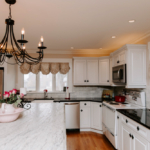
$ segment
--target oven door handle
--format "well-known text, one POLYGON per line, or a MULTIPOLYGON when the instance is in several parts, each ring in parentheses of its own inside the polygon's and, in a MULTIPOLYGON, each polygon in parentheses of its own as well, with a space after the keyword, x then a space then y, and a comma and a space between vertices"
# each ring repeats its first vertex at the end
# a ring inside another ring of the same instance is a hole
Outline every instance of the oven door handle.
POLYGON ((107 106, 106 105, 107 108, 114 112, 115 112, 115 110, 107 106))
POLYGON ((120 70, 122 69, 119 69, 118 72, 118 77, 120 80, 120 70))

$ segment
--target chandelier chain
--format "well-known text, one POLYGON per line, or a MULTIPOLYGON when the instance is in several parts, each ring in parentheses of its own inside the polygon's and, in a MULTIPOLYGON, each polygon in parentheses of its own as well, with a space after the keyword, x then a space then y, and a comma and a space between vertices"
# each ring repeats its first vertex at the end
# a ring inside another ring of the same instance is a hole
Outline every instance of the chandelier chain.
POLYGON ((9 6, 9 17, 7 17, 11 19, 12 18, 11 11, 11 3, 9 6))

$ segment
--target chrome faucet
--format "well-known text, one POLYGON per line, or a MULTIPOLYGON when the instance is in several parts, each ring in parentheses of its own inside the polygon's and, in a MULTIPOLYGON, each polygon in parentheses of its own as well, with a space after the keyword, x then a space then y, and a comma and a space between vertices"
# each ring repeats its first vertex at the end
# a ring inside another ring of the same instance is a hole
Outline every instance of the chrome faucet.
POLYGON ((47 98, 47 93, 48 92, 44 91, 44 98, 47 98))

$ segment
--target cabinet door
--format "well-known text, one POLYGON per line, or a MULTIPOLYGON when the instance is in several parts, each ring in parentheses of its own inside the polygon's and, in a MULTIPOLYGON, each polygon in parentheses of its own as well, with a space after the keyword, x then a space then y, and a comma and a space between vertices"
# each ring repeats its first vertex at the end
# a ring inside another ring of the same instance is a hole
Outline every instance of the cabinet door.
POLYGON ((102 104, 101 103, 91 102, 91 128, 99 130, 102 130, 102 104))
POLYGON ((121 123, 121 138, 120 136, 121 140, 121 150, 133 150, 132 145, 132 138, 130 137, 130 133, 132 136, 131 131, 125 124, 121 123))
POLYGON ((74 85, 86 85, 86 60, 74 60, 74 85))
POLYGON ((90 85, 98 85, 98 60, 87 60, 87 84, 90 85))
POLYGON ((120 52, 119 55, 119 63, 117 64, 121 65, 126 63, 126 52, 124 51, 122 52, 120 52))
POLYGON ((103 60, 99 60, 99 84, 102 85, 110 85, 109 78, 109 59, 101 59, 103 60))
POLYGON ((150 150, 148 149, 149 143, 146 139, 144 139, 139 135, 137 133, 133 133, 133 138, 134 136, 133 143, 133 150, 150 150))
POLYGON ((90 128, 90 107, 80 107, 80 128, 90 128))
POLYGON ((132 85, 146 85, 146 50, 137 49, 133 49, 132 51, 131 49, 129 54, 130 60, 130 64, 132 64, 127 66, 128 68, 127 72, 128 74, 127 79, 129 79, 129 83, 127 84, 132 85))
POLYGON ((113 58, 113 66, 115 66, 119 65, 119 54, 116 54, 113 58))

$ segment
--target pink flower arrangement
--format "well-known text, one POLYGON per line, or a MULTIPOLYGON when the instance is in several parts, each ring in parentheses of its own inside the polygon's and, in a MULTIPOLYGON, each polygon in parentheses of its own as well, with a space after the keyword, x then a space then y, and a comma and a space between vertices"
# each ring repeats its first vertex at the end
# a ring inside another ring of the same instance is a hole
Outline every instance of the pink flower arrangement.
POLYGON ((24 96, 24 94, 22 92, 20 95, 20 98, 23 98, 24 96))
POLYGON ((14 88, 12 91, 12 94, 16 94, 17 92, 16 88, 15 90, 14 88))
POLYGON ((16 103, 16 104, 21 101, 21 100, 24 96, 24 95, 22 92, 19 97, 17 94, 17 90, 15 89, 11 90, 9 92, 7 91, 5 91, 4 95, 3 93, 4 99, 0 100, 0 103, 4 103, 11 104, 16 103))

